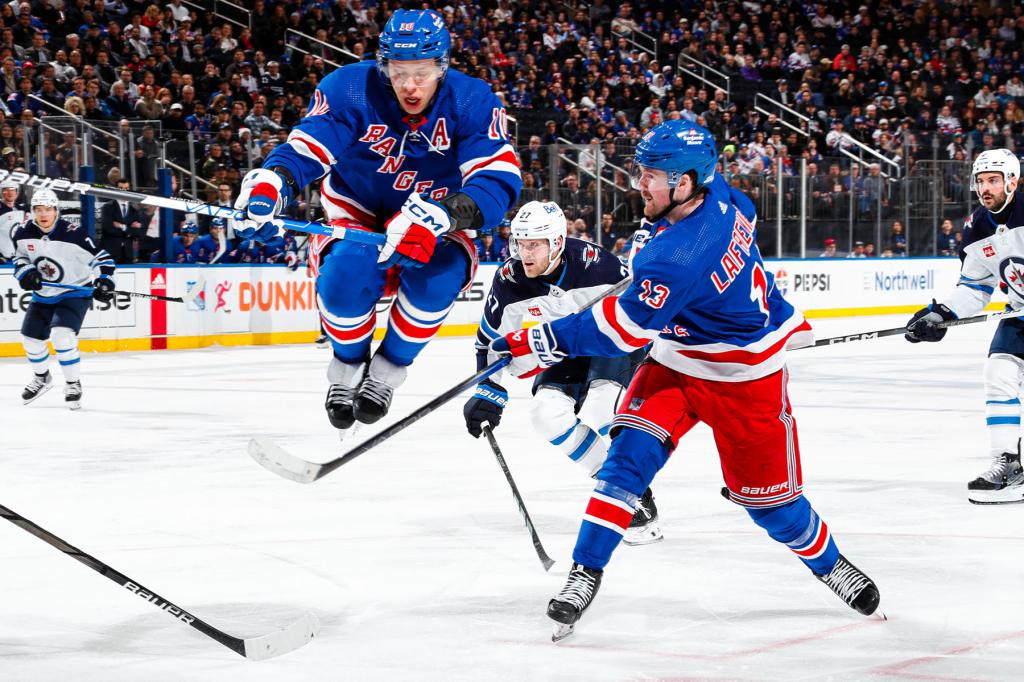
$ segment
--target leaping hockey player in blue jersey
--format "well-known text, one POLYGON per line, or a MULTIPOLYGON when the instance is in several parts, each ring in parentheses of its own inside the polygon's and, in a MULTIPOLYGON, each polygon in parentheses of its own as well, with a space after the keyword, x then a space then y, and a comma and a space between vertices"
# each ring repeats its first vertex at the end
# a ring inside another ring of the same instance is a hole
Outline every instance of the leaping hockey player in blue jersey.
POLYGON ((633 256, 631 286, 620 296, 606 297, 591 309, 498 338, 490 348, 529 360, 528 366, 547 367, 566 357, 624 355, 653 342, 649 357, 636 372, 614 420, 611 445, 584 515, 573 556, 574 563, 565 587, 548 604, 548 615, 555 623, 555 640, 567 636, 598 591, 605 566, 626 531, 638 500, 684 435, 701 421, 711 428, 720 457, 728 498, 742 507, 769 536, 793 552, 815 576, 851 607, 865 615, 875 612, 880 598, 874 582, 841 555, 827 525, 804 497, 797 433, 787 394, 786 346, 807 344, 813 339, 809 325, 775 288, 772 275, 765 270, 756 245, 754 204, 715 173, 718 154, 711 133, 693 123, 674 119, 645 132, 636 148, 632 185, 641 192, 645 215, 652 223, 649 241, 633 256))
MULTIPOLYGON (((567 236, 567 222, 563 212, 555 202, 531 201, 521 207, 511 222, 509 247, 513 256, 496 271, 485 305, 476 341, 478 370, 498 359, 488 346, 497 338, 523 327, 523 321, 550 322, 577 311, 583 304, 627 277, 626 269, 615 255, 599 246, 567 236)), ((531 414, 534 431, 580 465, 590 477, 596 474, 607 456, 606 437, 619 400, 644 352, 642 348, 629 356, 567 358, 535 376, 531 414)), ((508 401, 508 393, 500 383, 500 372, 481 383, 463 409, 469 435, 478 438, 485 423, 496 429, 508 401)), ((648 489, 643 495, 623 541, 635 545, 652 543, 663 539, 652 492, 648 489)))
POLYGON ((22 324, 23 345, 34 374, 32 381, 25 387, 21 397, 27 405, 53 387, 53 379, 48 369, 49 357, 48 340, 52 342, 65 379, 65 403, 71 410, 79 409, 82 395, 78 335, 92 298, 105 303, 113 299, 115 264, 109 253, 97 246, 82 227, 59 218, 58 198, 51 189, 36 189, 30 201, 30 219, 14 231, 15 259, 15 276, 21 288, 32 293, 32 299, 22 324), (95 287, 91 293, 47 286, 48 282, 95 287))
POLYGON ((267 240, 277 235, 277 228, 268 223, 309 183, 322 178, 321 189, 328 221, 352 229, 387 233, 383 249, 324 237, 313 238, 309 263, 316 276, 317 304, 334 352, 327 374, 330 385, 325 406, 331 423, 344 435, 356 422, 373 423, 385 415, 413 360, 438 331, 460 291, 471 284, 478 261, 471 231, 496 225, 517 200, 521 185, 518 159, 507 138, 505 109, 486 83, 448 68, 451 39, 442 17, 432 10, 396 10, 381 33, 376 61, 344 66, 326 77, 315 92, 305 117, 260 167, 244 177, 236 207, 247 211, 252 223, 241 227, 242 236, 267 240), (384 339, 371 358, 370 347, 375 325, 375 306, 383 296, 395 294, 384 339))
MULTIPOLYGON (((988 303, 997 286, 1007 295, 1009 310, 1024 309, 1024 228, 1024 200, 1016 193, 1020 180, 1020 160, 1010 149, 995 149, 982 152, 973 163, 970 185, 982 204, 965 221, 959 253, 962 262, 960 278, 954 290, 940 303, 936 301, 914 314, 908 323, 907 340, 937 342, 945 336, 946 329, 937 325, 942 322, 980 313, 988 303)), ((968 483, 968 499, 975 504, 999 504, 1024 502, 1024 472, 1021 464, 1020 445, 1021 405, 1019 397, 1024 379, 1024 322, 1019 317, 1000 320, 990 345, 984 371, 986 418, 992 464, 989 470, 968 483)))

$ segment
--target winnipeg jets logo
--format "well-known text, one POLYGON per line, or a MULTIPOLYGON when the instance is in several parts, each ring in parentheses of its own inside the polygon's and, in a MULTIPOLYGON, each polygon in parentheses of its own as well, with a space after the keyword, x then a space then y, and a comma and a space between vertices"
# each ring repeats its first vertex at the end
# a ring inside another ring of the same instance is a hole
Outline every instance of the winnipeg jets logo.
POLYGON ((44 281, 53 282, 59 282, 63 277, 63 269, 57 262, 45 257, 41 257, 35 261, 34 265, 40 273, 44 281))
POLYGON ((589 268, 591 264, 595 263, 599 257, 599 253, 597 247, 591 244, 588 244, 585 249, 583 255, 584 269, 589 268))
POLYGON ((1024 258, 1014 257, 1008 257, 1000 263, 999 270, 1001 278, 1008 288, 1019 298, 1024 298, 1024 258))
POLYGON ((502 265, 499 271, 499 277, 503 280, 511 283, 515 283, 513 272, 513 263, 511 260, 502 265))

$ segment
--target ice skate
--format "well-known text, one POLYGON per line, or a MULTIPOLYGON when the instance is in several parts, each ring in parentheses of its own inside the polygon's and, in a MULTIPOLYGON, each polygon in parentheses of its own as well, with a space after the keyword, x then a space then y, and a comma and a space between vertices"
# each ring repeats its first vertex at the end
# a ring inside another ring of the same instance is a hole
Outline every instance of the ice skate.
POLYGON ((339 436, 343 441, 351 432, 356 420, 354 411, 354 407, 359 385, 363 377, 366 366, 365 362, 354 364, 343 362, 334 356, 328 368, 328 379, 331 383, 328 390, 325 402, 325 408, 330 422, 339 432, 339 436))
POLYGON ((658 520, 658 514, 652 491, 649 487, 638 501, 636 510, 622 541, 627 545, 636 546, 656 543, 664 539, 658 520))
MULTIPOLYGON (((873 581, 844 557, 840 555, 838 561, 830 573, 823 575, 815 574, 816 578, 827 586, 849 606, 863 615, 870 615, 876 612, 880 599, 879 591, 873 581)), ((884 614, 878 612, 880 617, 885 618, 884 614)))
POLYGON ((405 380, 407 373, 407 367, 395 365, 378 353, 372 360, 365 377, 359 387, 354 406, 355 419, 360 422, 368 424, 376 422, 386 415, 390 407, 394 392, 405 380))
POLYGON ((1024 471, 1021 464, 1019 453, 1006 452, 996 457, 990 469, 979 477, 968 483, 968 500, 975 504, 1007 504, 1024 502, 1024 471))
POLYGON ((66 383, 64 391, 65 401, 66 406, 72 410, 76 410, 80 409, 81 405, 82 389, 80 381, 71 381, 66 383))
POLYGON ((326 334, 322 334, 315 340, 315 344, 317 348, 326 348, 330 347, 330 343, 328 338, 326 334))
POLYGON ((22 393, 22 398, 25 405, 29 404, 53 387, 52 375, 48 371, 41 375, 35 375, 31 382, 25 388, 22 393))
POLYGON ((603 574, 602 570, 592 569, 573 562, 566 585, 548 604, 547 615, 555 622, 552 634, 552 641, 557 642, 572 634, 575 624, 592 602, 598 592, 603 574))

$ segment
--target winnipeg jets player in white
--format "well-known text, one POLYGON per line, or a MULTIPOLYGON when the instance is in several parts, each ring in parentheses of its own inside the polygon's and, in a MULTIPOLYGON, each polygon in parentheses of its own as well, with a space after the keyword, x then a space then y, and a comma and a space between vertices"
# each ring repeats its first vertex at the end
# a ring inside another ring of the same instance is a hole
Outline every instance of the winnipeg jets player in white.
MULTIPOLYGON (((1008 148, 982 152, 973 164, 970 185, 982 204, 965 222, 960 250, 962 263, 960 279, 954 290, 940 303, 936 301, 916 313, 908 323, 907 341, 941 341, 947 330, 937 326, 940 322, 977 314, 985 307, 997 286, 1007 294, 1009 307, 1015 310, 1024 309, 1024 228, 1024 202, 1016 192, 1020 179, 1020 160, 1008 148)), ((1024 474, 1021 467, 1020 448, 1021 405, 1019 396, 1024 378, 1024 318, 1009 318, 1001 321, 992 340, 984 371, 987 426, 993 463, 990 469, 968 484, 968 499, 975 504, 1000 504, 1024 501, 1024 474)))
POLYGON ((60 218, 58 198, 51 189, 37 189, 30 200, 30 219, 13 232, 15 276, 22 290, 32 291, 32 300, 26 313, 21 330, 26 356, 32 366, 34 377, 21 394, 24 404, 30 403, 52 388, 53 380, 48 368, 49 356, 48 341, 52 342, 65 379, 65 403, 71 409, 79 409, 82 395, 78 335, 92 298, 105 303, 114 297, 114 262, 108 253, 97 246, 82 227, 60 218), (93 292, 52 287, 48 283, 56 283, 94 287, 93 292))

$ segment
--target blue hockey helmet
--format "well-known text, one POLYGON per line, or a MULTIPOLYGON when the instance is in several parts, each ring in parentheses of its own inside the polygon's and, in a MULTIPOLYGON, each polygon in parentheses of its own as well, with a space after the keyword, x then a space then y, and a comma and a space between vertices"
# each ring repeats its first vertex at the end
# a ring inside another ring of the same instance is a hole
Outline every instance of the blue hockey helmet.
POLYGON ((219 228, 226 229, 227 222, 225 218, 219 217, 215 217, 211 219, 210 228, 219 228))
POLYGON ((193 222, 189 221, 184 223, 180 229, 180 234, 198 234, 199 230, 197 224, 193 222))
POLYGON ((451 38, 442 16, 433 10, 408 10, 400 9, 395 11, 385 26, 379 38, 379 46, 376 56, 377 67, 383 78, 390 83, 390 78, 387 66, 390 61, 409 61, 433 59, 440 69, 439 80, 443 78, 448 68, 451 38))
POLYGON ((682 119, 667 121, 654 127, 643 135, 635 150, 634 164, 631 170, 631 186, 638 190, 643 168, 658 169, 667 172, 668 187, 673 191, 684 175, 692 171, 696 174, 695 183, 696 188, 710 185, 713 180, 718 157, 717 149, 712 135, 707 129, 682 119))

